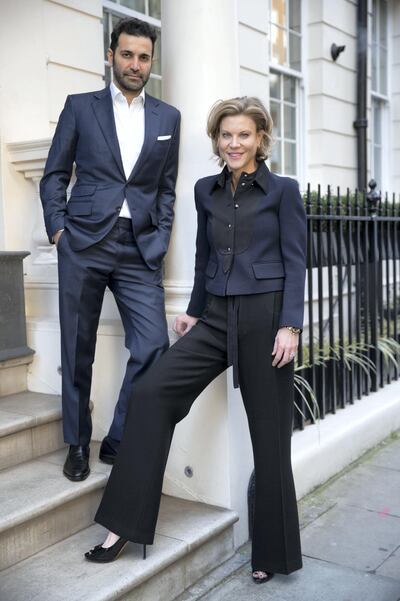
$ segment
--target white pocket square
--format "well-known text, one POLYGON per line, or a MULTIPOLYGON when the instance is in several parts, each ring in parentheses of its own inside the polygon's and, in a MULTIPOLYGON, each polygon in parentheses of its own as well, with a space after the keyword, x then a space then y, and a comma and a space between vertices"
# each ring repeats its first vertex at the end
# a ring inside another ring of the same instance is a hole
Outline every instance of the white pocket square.
POLYGON ((161 135, 157 137, 157 140, 160 141, 167 140, 171 139, 171 135, 161 135))

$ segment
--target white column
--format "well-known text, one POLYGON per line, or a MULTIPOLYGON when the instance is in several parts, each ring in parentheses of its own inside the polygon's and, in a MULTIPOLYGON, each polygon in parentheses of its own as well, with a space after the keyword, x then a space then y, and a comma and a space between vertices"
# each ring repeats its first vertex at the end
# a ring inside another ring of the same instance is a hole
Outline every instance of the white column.
MULTIPOLYGON (((172 239, 167 261, 166 282, 167 314, 170 320, 178 313, 186 310, 193 281, 196 223, 193 188, 197 178, 219 172, 219 167, 213 157, 211 143, 206 134, 206 121, 209 110, 216 100, 240 96, 237 0, 162 0, 162 16, 163 98, 182 112, 180 159, 175 220, 172 239)), ((177 426, 164 481, 164 491, 169 494, 231 508, 237 511, 241 519, 236 529, 236 544, 242 544, 248 537, 246 492, 248 479, 252 468, 252 456, 246 420, 239 392, 232 389, 230 369, 210 385, 195 403, 190 415, 177 426)))
POLYGON ((239 95, 238 25, 236 0, 162 0, 162 48, 163 98, 182 112, 180 165, 177 189, 176 215, 170 249, 168 255, 166 275, 167 303, 167 312, 172 314, 186 309, 188 297, 193 280, 194 248, 196 223, 193 194, 193 187, 198 178, 217 172, 218 166, 212 157, 211 144, 206 134, 206 120, 209 109, 217 99, 233 97, 239 95))

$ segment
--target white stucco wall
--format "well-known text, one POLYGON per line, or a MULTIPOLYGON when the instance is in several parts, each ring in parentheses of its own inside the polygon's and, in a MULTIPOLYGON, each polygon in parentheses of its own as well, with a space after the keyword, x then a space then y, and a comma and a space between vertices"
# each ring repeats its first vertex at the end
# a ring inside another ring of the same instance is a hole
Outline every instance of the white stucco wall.
POLYGON ((307 60, 306 64, 308 85, 308 91, 306 107, 309 124, 307 146, 309 153, 307 159, 307 177, 314 189, 319 182, 323 187, 329 184, 352 187, 356 186, 356 138, 353 123, 356 116, 356 2, 349 0, 338 0, 334 2, 327 0, 309 0, 307 28, 305 32, 307 39, 307 60), (334 63, 331 57, 330 50, 332 42, 347 47, 334 63))
MULTIPOLYGON (((34 162, 35 150, 27 150, 27 169, 18 171, 5 144, 50 139, 67 94, 103 88, 103 40, 101 0, 15 0, 0 5, 0 49, 7 60, 0 63, 0 248, 32 250, 32 257, 25 262, 29 345, 37 351, 29 373, 29 388, 44 392, 61 392, 56 264, 38 265, 34 263, 37 243, 31 237, 43 231, 43 223, 37 219, 40 209, 35 183, 29 178, 34 172, 38 181, 46 155, 40 150, 41 159, 34 162)), ((197 178, 218 171, 205 132, 205 120, 210 105, 218 98, 241 94, 256 95, 269 104, 269 62, 268 3, 264 0, 218 0, 218 12, 213 0, 163 0, 164 97, 181 109, 183 117, 180 173, 177 188, 176 219, 166 272, 167 310, 170 324, 177 312, 185 309, 192 284, 196 219, 193 201, 193 185, 197 178)), ((304 41, 303 130, 302 183, 353 187, 356 183, 356 138, 353 124, 356 114, 356 0, 304 0, 304 41), (347 46, 335 64, 329 56, 332 42, 347 46)), ((252 468, 251 451, 246 421, 239 393, 233 390, 229 371, 212 384, 197 401, 189 418, 178 426, 165 481, 165 492, 236 508, 242 519, 236 528, 238 544, 247 537, 246 485, 252 468), (193 478, 186 478, 183 470, 189 464, 194 470, 193 478)), ((122 329, 113 299, 107 292, 99 331, 92 387, 94 438, 101 439, 107 431, 122 378, 127 357, 122 329)), ((391 4, 392 70, 391 120, 392 126, 392 171, 390 178, 392 189, 400 190, 400 4, 393 0, 391 4)))
POLYGON ((392 41, 392 46, 390 55, 391 65, 391 127, 391 131, 390 140, 392 148, 391 158, 390 191, 400 192, 400 2, 393 0, 390 3, 391 17, 390 21, 391 25, 392 41))

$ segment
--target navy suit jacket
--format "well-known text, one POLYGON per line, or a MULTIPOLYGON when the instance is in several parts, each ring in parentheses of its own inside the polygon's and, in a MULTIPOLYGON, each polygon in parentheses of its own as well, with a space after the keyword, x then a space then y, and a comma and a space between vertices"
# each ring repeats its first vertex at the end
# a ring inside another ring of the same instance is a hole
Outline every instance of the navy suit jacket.
POLYGON ((100 91, 68 96, 53 139, 40 188, 47 234, 51 242, 56 231, 66 228, 71 248, 77 251, 85 249, 99 241, 110 231, 118 217, 125 197, 132 216, 134 233, 141 255, 150 269, 158 269, 168 248, 174 213, 173 209, 178 163, 180 115, 177 109, 147 94, 145 98, 145 136, 141 153, 129 177, 125 178, 115 125, 110 89, 108 87, 100 91), (67 204, 66 193, 75 161, 77 179, 67 204))
POLYGON ((242 174, 234 198, 230 191, 230 181, 226 174, 226 169, 220 174, 200 179, 195 186, 195 198, 198 220, 194 285, 187 313, 197 318, 205 308, 207 292, 220 296, 252 294, 283 290, 283 300, 279 327, 287 325, 303 328, 304 289, 306 266, 306 214, 297 182, 289 177, 282 177, 271 173, 264 162, 259 165, 255 178, 246 184, 246 175, 242 174))

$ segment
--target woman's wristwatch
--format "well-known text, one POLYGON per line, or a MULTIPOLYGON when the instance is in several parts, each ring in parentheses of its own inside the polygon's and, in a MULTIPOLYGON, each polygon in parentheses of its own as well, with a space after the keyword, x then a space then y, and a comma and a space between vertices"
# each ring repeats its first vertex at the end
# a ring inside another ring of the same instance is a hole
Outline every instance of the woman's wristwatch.
POLYGON ((289 330, 292 334, 300 334, 302 330, 299 328, 291 326, 283 326, 284 328, 289 330))

